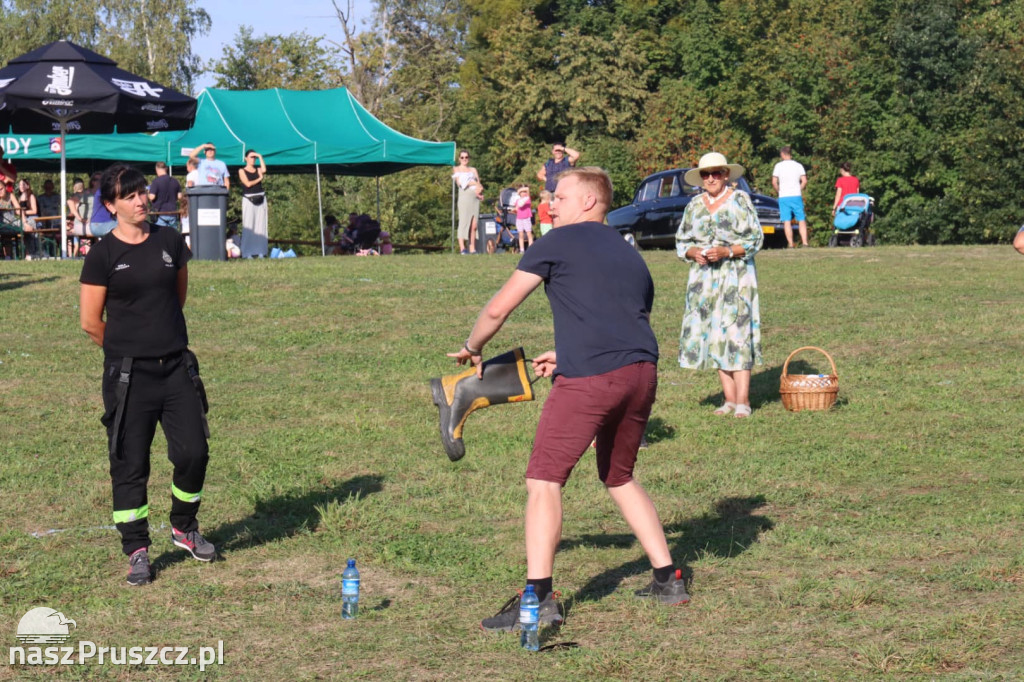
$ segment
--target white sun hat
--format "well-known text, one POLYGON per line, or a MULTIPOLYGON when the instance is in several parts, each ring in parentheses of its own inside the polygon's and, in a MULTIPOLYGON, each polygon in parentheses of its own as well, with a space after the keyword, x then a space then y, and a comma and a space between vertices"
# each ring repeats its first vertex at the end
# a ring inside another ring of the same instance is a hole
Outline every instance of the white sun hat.
POLYGON ((729 174, 728 181, 732 181, 737 179, 744 175, 745 171, 744 167, 738 164, 729 164, 723 154, 716 152, 711 152, 702 156, 699 161, 698 166, 686 172, 684 176, 684 180, 687 184, 698 187, 702 186, 702 180, 700 176, 700 171, 704 170, 720 168, 725 168, 729 170, 729 174))

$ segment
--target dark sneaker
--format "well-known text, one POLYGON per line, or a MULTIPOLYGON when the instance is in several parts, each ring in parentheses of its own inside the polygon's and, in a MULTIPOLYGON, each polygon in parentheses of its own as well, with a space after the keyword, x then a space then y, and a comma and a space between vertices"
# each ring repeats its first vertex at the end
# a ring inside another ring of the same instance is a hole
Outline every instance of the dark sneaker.
MULTIPOLYGON (((481 628, 488 632, 511 632, 518 631, 520 627, 519 620, 519 612, 521 596, 521 590, 517 595, 508 600, 495 616, 481 620, 481 628)), ((539 626, 560 626, 565 619, 559 601, 560 593, 552 591, 539 605, 539 626)))
POLYGON ((149 561, 147 548, 141 548, 132 553, 129 558, 129 571, 127 577, 127 584, 134 586, 139 586, 151 583, 152 579, 152 573, 149 561))
POLYGON ((184 533, 172 528, 172 536, 173 544, 190 552, 195 559, 206 562, 212 561, 216 555, 215 546, 207 540, 196 530, 184 533))
POLYGON ((681 576, 681 570, 677 569, 674 577, 663 583, 654 580, 646 587, 635 592, 636 596, 644 598, 652 598, 666 605, 679 605, 688 603, 690 599, 681 576))

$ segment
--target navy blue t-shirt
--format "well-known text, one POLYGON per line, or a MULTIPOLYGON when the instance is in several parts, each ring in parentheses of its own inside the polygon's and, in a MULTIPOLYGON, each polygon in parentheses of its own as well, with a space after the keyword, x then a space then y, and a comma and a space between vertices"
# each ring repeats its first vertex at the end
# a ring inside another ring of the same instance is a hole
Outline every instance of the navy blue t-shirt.
POLYGON ((567 156, 563 156, 561 161, 556 161, 553 157, 548 159, 544 164, 545 172, 545 189, 550 192, 554 192, 556 188, 559 174, 571 168, 572 164, 567 156))
POLYGON ((654 284, 644 260, 612 227, 596 222, 586 222, 554 228, 529 248, 518 264, 518 269, 542 277, 551 307, 554 323, 557 368, 555 373, 571 378, 599 375, 639 361, 658 362, 658 345, 649 321, 654 297, 654 284))
POLYGON ((192 255, 185 243, 183 235, 172 228, 152 225, 149 237, 143 242, 133 245, 119 240, 110 232, 91 248, 85 260, 80 278, 80 283, 106 287, 106 324, 103 347, 107 357, 163 357, 186 349, 188 344, 186 325, 177 289, 178 271, 188 263, 192 255))

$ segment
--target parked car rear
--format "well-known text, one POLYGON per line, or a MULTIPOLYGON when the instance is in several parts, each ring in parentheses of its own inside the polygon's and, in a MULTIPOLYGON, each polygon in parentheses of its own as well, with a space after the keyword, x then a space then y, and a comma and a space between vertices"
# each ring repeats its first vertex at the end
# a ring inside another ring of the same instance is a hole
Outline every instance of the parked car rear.
MULTIPOLYGON (((607 216, 607 222, 640 248, 675 248, 675 236, 685 208, 691 199, 701 192, 702 188, 687 184, 683 178, 688 169, 672 169, 650 175, 639 184, 631 204, 611 211, 607 216)), ((759 221, 766 236, 782 232, 777 199, 753 192, 744 177, 734 182, 735 188, 749 194, 757 212, 759 221)))

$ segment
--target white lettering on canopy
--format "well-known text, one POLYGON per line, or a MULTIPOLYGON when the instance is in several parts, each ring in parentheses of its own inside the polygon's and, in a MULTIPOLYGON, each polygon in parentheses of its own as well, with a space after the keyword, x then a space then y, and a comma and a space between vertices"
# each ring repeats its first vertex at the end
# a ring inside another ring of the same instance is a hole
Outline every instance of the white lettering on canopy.
POLYGON ((62 96, 67 96, 72 94, 71 86, 74 78, 75 67, 65 67, 54 65, 49 75, 50 83, 44 89, 45 92, 62 96))
POLYGON ((27 137, 23 138, 7 137, 5 138, 0 138, 0 145, 4 149, 6 156, 10 157, 15 154, 28 154, 32 139, 27 137))
POLYGON ((152 97, 159 98, 163 88, 155 88, 145 81, 130 81, 118 79, 111 79, 111 83, 117 87, 130 94, 141 97, 152 97))

